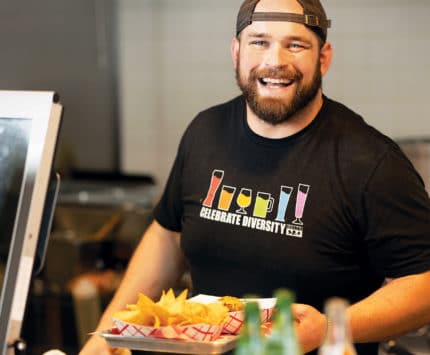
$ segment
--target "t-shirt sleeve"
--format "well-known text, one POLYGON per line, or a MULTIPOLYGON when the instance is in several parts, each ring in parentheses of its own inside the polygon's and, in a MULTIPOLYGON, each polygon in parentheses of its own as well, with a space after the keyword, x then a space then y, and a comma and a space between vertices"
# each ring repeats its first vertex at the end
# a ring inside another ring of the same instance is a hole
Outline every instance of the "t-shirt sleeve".
POLYGON ((166 228, 173 231, 180 232, 182 228, 181 224, 183 209, 181 197, 182 185, 183 149, 183 140, 180 145, 173 165, 163 193, 153 212, 155 220, 161 225, 166 228))
POLYGON ((370 259, 376 269, 382 276, 393 278, 430 270, 430 201, 422 180, 410 162, 399 148, 391 148, 384 156, 378 164, 367 185, 364 195, 364 208, 366 216, 366 232, 365 241, 370 259))

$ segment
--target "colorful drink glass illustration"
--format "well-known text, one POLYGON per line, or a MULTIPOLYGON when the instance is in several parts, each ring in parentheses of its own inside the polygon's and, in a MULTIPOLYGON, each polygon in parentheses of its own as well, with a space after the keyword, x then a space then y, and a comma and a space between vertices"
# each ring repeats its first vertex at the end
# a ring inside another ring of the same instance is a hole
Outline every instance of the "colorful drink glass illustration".
POLYGON ((268 215, 266 214, 269 213, 273 210, 274 199, 272 198, 270 193, 260 192, 258 192, 257 195, 254 207, 253 214, 256 217, 264 218, 268 215))
POLYGON ((295 217, 296 219, 291 223, 298 225, 303 225, 303 223, 301 220, 303 213, 304 208, 307 197, 309 191, 310 185, 303 184, 299 184, 295 211, 295 217))
POLYGON ((251 189, 245 188, 241 188, 241 189, 236 201, 237 204, 240 208, 236 210, 236 213, 243 214, 247 214, 245 208, 249 207, 251 203, 251 199, 252 193, 251 189))
POLYGON ((277 214, 276 221, 285 222, 285 216, 288 204, 291 194, 293 190, 293 187, 287 186, 282 185, 281 188, 277 214))
POLYGON ((215 194, 219 187, 223 178, 224 172, 224 171, 215 169, 212 173, 210 185, 207 195, 203 202, 203 205, 207 207, 212 207, 213 201, 215 194))
POLYGON ((218 205, 218 209, 228 211, 230 207, 231 202, 232 202, 236 187, 229 186, 227 185, 223 185, 220 196, 218 205))

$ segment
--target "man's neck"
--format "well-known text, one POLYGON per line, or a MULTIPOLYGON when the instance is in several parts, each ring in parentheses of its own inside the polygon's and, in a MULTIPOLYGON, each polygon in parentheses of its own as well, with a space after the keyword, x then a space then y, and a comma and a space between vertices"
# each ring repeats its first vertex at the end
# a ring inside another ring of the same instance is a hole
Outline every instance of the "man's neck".
POLYGON ((285 122, 275 125, 270 124, 257 117, 247 104, 247 121, 251 130, 258 135, 266 138, 277 139, 288 137, 300 131, 310 124, 314 120, 321 108, 323 103, 322 92, 320 90, 313 100, 306 106, 291 117, 285 122))

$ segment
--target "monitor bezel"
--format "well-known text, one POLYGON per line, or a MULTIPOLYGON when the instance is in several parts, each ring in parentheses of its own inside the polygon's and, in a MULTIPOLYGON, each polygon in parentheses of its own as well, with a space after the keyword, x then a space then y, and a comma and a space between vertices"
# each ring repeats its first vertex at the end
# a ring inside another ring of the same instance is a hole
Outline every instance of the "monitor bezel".
POLYGON ((0 91, 0 117, 6 119, 31 119, 31 127, 20 194, 10 245, 0 297, 0 354, 8 353, 8 345, 19 339, 32 275, 48 186, 51 175, 60 124, 62 109, 61 105, 57 102, 55 93, 46 91, 0 91))

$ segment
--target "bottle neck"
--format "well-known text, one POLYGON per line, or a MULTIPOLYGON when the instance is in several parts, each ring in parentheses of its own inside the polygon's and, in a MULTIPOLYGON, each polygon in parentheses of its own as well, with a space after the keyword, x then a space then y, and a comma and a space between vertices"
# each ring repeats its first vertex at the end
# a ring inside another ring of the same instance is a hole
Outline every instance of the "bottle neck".
POLYGON ((349 320, 347 314, 347 305, 344 301, 338 300, 330 302, 326 308, 326 315, 328 318, 326 337, 319 353, 321 355, 352 355, 356 354, 352 340, 350 331, 349 320))
POLYGON ((278 313, 275 318, 274 327, 276 329, 282 329, 283 331, 284 332, 293 333, 294 329, 293 323, 293 319, 291 311, 291 305, 285 305, 277 309, 278 313))
POLYGON ((333 343, 333 342, 338 343, 350 342, 351 338, 349 334, 349 328, 348 324, 345 319, 337 320, 332 319, 332 321, 328 323, 328 325, 326 341, 333 343))

